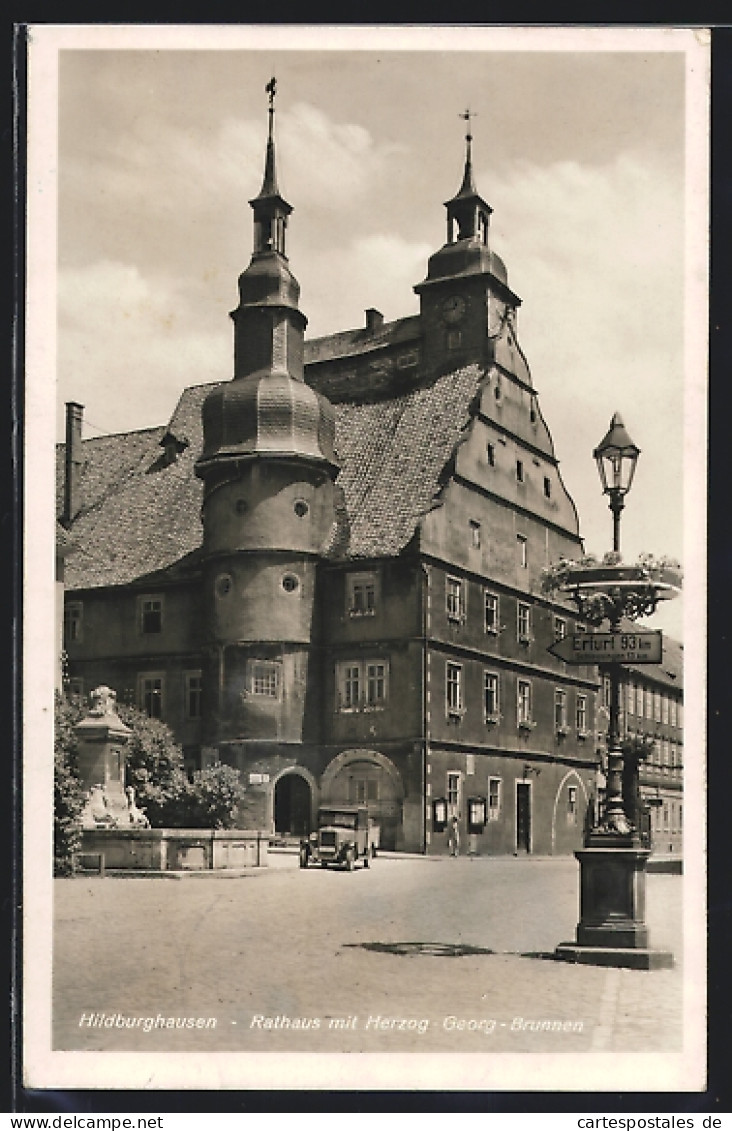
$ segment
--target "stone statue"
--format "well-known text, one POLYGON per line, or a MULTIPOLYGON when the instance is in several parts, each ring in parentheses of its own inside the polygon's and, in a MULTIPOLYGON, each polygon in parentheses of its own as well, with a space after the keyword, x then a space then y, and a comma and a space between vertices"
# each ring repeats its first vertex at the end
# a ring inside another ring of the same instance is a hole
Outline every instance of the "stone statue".
POLYGON ((103 685, 93 690, 90 694, 91 705, 89 713, 93 717, 116 716, 116 692, 108 687, 103 685))
POLYGON ((127 799, 129 823, 135 827, 146 828, 150 828, 150 822, 145 814, 144 810, 137 807, 135 799, 135 791, 133 786, 128 785, 125 790, 127 799))
POLYGON ((81 815, 81 821, 82 827, 93 828, 115 827, 118 822, 109 808, 103 785, 95 784, 90 788, 84 808, 81 815))

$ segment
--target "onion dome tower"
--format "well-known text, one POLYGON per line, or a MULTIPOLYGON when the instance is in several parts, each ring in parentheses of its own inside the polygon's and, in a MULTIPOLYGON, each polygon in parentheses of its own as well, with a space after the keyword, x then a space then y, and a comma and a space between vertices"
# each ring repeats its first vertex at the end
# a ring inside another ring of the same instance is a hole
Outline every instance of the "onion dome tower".
POLYGON ((196 474, 203 479, 204 619, 208 636, 204 713, 205 741, 218 747, 221 758, 243 769, 272 772, 278 759, 285 765, 297 762, 297 745, 307 741, 304 703, 309 692, 316 563, 334 522, 333 483, 338 471, 334 450, 334 412, 328 400, 303 382, 303 338, 306 320, 298 305, 300 287, 289 267, 286 252, 287 225, 292 209, 278 189, 274 137, 274 78, 266 87, 269 97, 269 123, 263 183, 259 194, 249 202, 255 218, 252 261, 239 278, 239 305, 231 314, 235 326, 234 378, 212 389, 202 406, 204 449, 196 464, 196 474))

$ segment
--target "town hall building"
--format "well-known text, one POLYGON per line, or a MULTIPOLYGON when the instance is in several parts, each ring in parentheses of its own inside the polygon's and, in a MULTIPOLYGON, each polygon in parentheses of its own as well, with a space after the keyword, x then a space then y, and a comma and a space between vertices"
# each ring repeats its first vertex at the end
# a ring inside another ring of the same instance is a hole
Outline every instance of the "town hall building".
POLYGON ((432 853, 446 851, 449 819, 457 815, 463 844, 475 853, 569 853, 581 845, 589 807, 597 801, 601 684, 596 666, 570 666, 547 651, 554 640, 578 628, 572 606, 541 594, 541 570, 561 556, 576 558, 583 552, 576 509, 566 489, 518 334, 519 299, 490 240, 491 209, 475 187, 469 126, 462 183, 446 204, 447 236, 416 285, 420 313, 390 322, 369 308, 363 327, 307 341, 299 288, 286 254, 292 209, 278 187, 271 98, 262 188, 253 200, 253 255, 238 281, 231 379, 184 389, 169 422, 158 428, 82 440, 82 406, 67 405, 67 440, 58 450, 58 515, 63 528, 64 620, 67 690, 84 696, 101 683, 170 725, 192 769, 219 760, 239 769, 246 793, 239 821, 284 837, 309 831, 319 805, 331 802, 365 803, 380 829, 381 848, 432 853))

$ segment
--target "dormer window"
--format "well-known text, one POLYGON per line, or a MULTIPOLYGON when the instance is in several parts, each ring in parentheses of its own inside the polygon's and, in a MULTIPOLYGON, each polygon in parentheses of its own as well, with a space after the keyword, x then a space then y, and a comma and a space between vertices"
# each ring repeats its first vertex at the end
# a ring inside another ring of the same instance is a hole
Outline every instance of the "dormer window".
POLYGON ((481 526, 479 522, 470 519, 469 526, 470 530, 471 546, 474 548, 480 548, 481 544, 481 526))

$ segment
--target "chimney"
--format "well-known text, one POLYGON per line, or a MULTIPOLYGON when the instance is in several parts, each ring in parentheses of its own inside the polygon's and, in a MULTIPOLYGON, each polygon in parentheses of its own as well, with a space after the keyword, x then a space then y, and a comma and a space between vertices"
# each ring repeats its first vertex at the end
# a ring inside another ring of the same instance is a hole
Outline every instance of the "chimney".
POLYGON ((79 492, 82 461, 81 449, 82 425, 84 406, 75 402, 66 402, 66 409, 65 480, 64 489, 64 507, 62 521, 64 525, 69 526, 72 522, 79 510, 79 492))
POLYGON ((366 320, 366 329, 370 332, 375 332, 383 326, 384 318, 383 314, 378 310, 374 308, 369 308, 365 310, 366 320))

